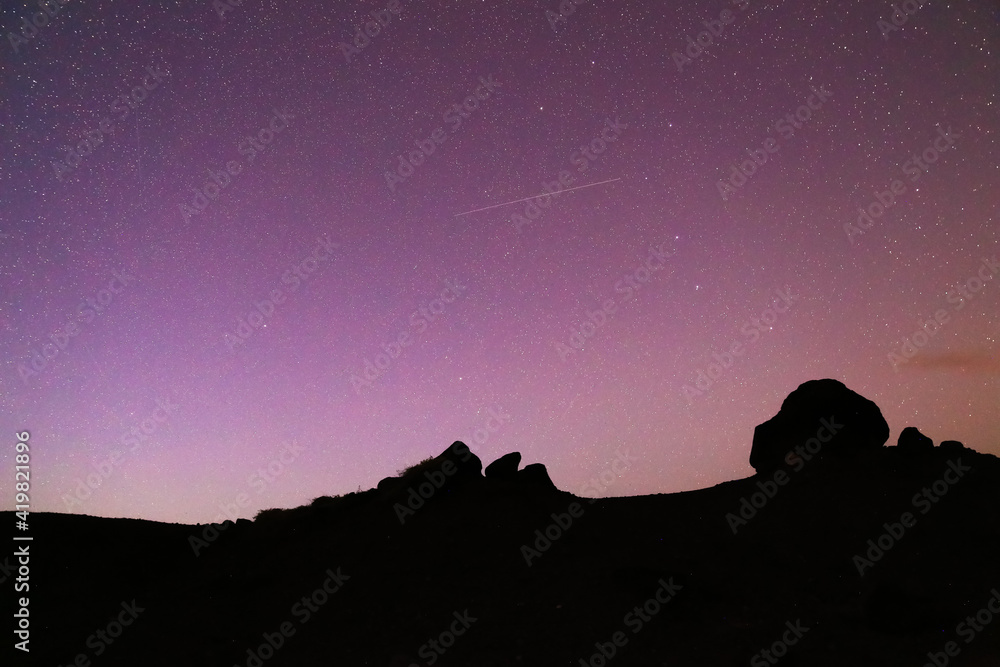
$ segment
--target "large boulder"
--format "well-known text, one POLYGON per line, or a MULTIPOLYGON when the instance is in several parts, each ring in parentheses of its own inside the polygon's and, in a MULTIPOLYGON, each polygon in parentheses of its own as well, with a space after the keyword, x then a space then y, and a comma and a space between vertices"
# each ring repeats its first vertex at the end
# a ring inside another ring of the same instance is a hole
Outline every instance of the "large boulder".
POLYGON ((518 452, 511 452, 494 461, 486 467, 484 474, 487 479, 512 479, 516 477, 521 459, 521 454, 518 452))
POLYGON ((483 466, 481 460, 469 448, 466 444, 460 441, 456 441, 434 460, 434 466, 439 469, 447 461, 453 462, 458 471, 451 477, 457 481, 474 483, 482 479, 483 466))
POLYGON ((851 390, 842 383, 833 379, 806 381, 788 395, 775 416, 755 428, 749 463, 760 473, 776 469, 784 463, 786 455, 802 447, 801 458, 808 460, 817 455, 848 454, 882 448, 889 436, 889 426, 875 403, 851 390))
POLYGON ((524 487, 546 491, 558 491, 558 489, 552 481, 548 474, 546 467, 540 463, 535 463, 524 466, 524 468, 517 472, 517 482, 524 487))
POLYGON ((431 495, 447 495, 457 490, 483 483, 482 462, 464 443, 457 441, 439 455, 409 467, 398 476, 384 478, 377 485, 378 492, 392 495, 415 488, 421 489, 424 497, 431 495))
POLYGON ((967 450, 962 442, 953 440, 948 440, 940 442, 939 449, 950 453, 962 453, 967 450))
POLYGON ((929 437, 923 434, 915 427, 910 426, 903 429, 898 438, 897 442, 897 446, 900 452, 906 454, 919 454, 931 452, 934 448, 933 440, 929 437))
POLYGON ((415 467, 408 473, 403 476, 406 480, 414 479, 419 482, 430 481, 436 486, 443 480, 443 485, 439 487, 438 492, 448 494, 456 490, 467 488, 480 484, 483 480, 481 460, 462 441, 456 441, 442 453, 428 462, 415 467))

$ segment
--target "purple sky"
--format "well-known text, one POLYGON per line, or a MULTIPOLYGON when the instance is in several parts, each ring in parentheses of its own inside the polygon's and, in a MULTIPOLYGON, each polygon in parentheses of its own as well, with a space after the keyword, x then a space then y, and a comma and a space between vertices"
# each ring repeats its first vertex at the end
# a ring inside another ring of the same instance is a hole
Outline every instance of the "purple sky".
POLYGON ((216 520, 243 493, 239 516, 357 490, 462 440, 487 463, 510 450, 546 465, 557 486, 576 493, 626 450, 633 461, 613 482, 584 496, 687 491, 746 476, 753 427, 774 415, 786 395, 805 380, 834 377, 879 404, 896 438, 904 426, 1000 455, 997 160, 998 3, 929 3, 895 22, 890 2, 586 2, 557 21, 557 1, 496 2, 246 2, 221 16, 210 0, 137 7, 104 1, 67 3, 32 32, 33 2, 4 3, 0 167, 0 426, 5 442, 0 496, 11 498, 15 431, 32 433, 32 509, 196 523, 216 520), (389 21, 359 48, 345 48, 374 10, 389 21), (494 206, 546 192, 573 189, 545 200, 494 206), (861 207, 873 216, 857 227, 861 207))

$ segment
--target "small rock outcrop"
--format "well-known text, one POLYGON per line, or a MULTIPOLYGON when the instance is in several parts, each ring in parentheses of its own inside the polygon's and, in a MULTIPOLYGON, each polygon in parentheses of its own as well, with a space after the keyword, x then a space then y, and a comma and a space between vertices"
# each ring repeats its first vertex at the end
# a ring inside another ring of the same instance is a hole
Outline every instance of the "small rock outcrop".
POLYGON ((449 461, 456 466, 457 470, 451 478, 458 484, 477 483, 482 480, 482 474, 483 466, 481 460, 469 448, 466 444, 460 441, 456 441, 433 461, 432 467, 440 469, 445 462, 449 461))
POLYGON ((933 440, 919 431, 916 427, 910 426, 903 429, 897 441, 897 446, 901 453, 910 454, 920 454, 933 451, 934 445, 933 440))
POLYGON ((775 416, 755 428, 750 459, 751 465, 760 473, 776 469, 782 465, 787 454, 797 447, 805 447, 811 456, 822 451, 822 455, 854 453, 882 448, 889 436, 889 427, 880 410, 874 402, 847 388, 843 383, 833 379, 806 381, 788 395, 775 416))
POLYGON ((954 440, 947 440, 940 443, 939 448, 940 450, 955 453, 960 453, 967 450, 962 442, 954 440))
POLYGON ((390 494, 410 487, 415 483, 431 483, 434 488, 450 491, 482 483, 482 462, 463 442, 457 441, 436 457, 410 467, 399 476, 388 477, 380 480, 377 486, 378 491, 390 494))
POLYGON ((514 479, 517 475, 522 455, 518 452, 511 452, 499 458, 488 465, 484 472, 486 479, 514 479))
POLYGON ((379 481, 376 488, 381 492, 389 492, 399 487, 402 482, 402 477, 390 476, 379 481))
POLYGON ((456 441, 453 445, 436 457, 426 459, 401 471, 399 475, 382 479, 373 492, 392 502, 396 502, 402 497, 408 497, 407 503, 412 502, 422 505, 424 501, 434 503, 443 498, 478 498, 482 493, 517 494, 523 493, 533 496, 539 493, 560 492, 549 476, 546 467, 537 462, 518 470, 522 457, 519 452, 512 452, 498 458, 483 470, 481 460, 462 442, 456 441))
POLYGON ((526 466, 517 473, 517 477, 518 483, 526 487, 544 490, 558 491, 558 489, 551 480, 544 465, 540 463, 534 463, 526 466))

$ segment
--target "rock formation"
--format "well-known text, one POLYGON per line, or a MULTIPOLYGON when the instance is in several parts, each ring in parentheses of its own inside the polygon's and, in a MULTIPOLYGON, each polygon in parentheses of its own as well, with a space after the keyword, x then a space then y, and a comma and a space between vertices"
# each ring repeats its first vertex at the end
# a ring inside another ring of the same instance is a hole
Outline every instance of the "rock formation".
POLYGON ((774 469, 782 465, 787 455, 798 447, 805 447, 810 459, 813 455, 846 454, 882 448, 889 436, 889 427, 876 404, 846 387, 843 383, 832 379, 806 381, 789 394, 774 417, 756 427, 749 461, 758 473, 774 469))
POLYGON ((916 427, 910 426, 903 429, 898 438, 897 445, 901 453, 916 455, 932 451, 934 447, 933 440, 919 431, 916 427))
POLYGON ((521 454, 518 452, 511 452, 499 458, 487 466, 484 472, 486 479, 512 479, 516 477, 521 459, 521 454))

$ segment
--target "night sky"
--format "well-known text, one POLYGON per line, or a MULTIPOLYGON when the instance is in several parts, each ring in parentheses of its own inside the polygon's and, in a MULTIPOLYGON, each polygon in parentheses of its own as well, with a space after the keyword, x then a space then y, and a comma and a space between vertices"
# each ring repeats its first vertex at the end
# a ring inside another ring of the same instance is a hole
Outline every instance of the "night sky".
POLYGON ((753 427, 776 413, 784 397, 805 380, 832 377, 879 404, 896 438, 904 426, 1000 455, 997 162, 1000 3, 909 1, 894 20, 892 2, 646 1, 534 2, 355 0, 333 3, 189 0, 139 8, 125 2, 53 0, 46 17, 34 2, 3 2, 0 179, 0 428, 5 442, 0 496, 12 498, 15 432, 31 432, 32 510, 189 522, 219 521, 238 496, 250 499, 231 518, 367 488, 461 439, 486 463, 511 450, 546 466, 557 487, 591 497, 679 492, 748 476, 753 427), (624 451, 632 462, 624 472, 587 488, 624 451))

